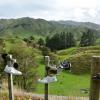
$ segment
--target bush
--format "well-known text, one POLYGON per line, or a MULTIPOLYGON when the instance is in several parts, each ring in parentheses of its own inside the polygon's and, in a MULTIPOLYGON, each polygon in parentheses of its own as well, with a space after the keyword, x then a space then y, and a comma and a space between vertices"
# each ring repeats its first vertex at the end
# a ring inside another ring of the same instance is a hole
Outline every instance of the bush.
POLYGON ((92 57, 94 55, 98 55, 95 53, 79 53, 81 54, 77 54, 69 58, 70 61, 72 65, 72 66, 71 70, 72 68, 72 73, 77 74, 81 74, 90 73, 91 69, 92 57))
MULTIPOLYGON (((22 73, 23 74, 19 77, 20 76, 14 76, 14 84, 15 84, 28 91, 29 91, 33 90, 30 88, 36 88, 36 82, 37 68, 37 64, 35 58, 36 55, 35 54, 33 48, 27 46, 25 42, 24 42, 20 39, 14 38, 16 39, 8 38, 10 39, 5 39, 4 42, 4 47, 3 47, 5 50, 5 52, 13 55, 13 59, 14 58, 16 59, 18 64, 19 64, 19 66, 18 71, 19 69, 22 73)), ((5 66, 2 67, 1 65, 0 70, 1 72, 5 72, 3 71, 5 66)), ((0 57, 0 64, 2 64, 2 61, 0 57)))

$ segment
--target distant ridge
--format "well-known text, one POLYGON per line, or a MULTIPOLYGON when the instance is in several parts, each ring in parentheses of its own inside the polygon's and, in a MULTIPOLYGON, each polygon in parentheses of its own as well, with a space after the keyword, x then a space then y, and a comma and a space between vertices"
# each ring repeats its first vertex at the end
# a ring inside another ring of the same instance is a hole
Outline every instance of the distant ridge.
POLYGON ((57 21, 61 24, 70 25, 74 26, 72 25, 77 26, 81 26, 90 28, 98 30, 100 30, 100 25, 95 23, 89 22, 78 22, 69 20, 67 21, 57 21))
POLYGON ((13 19, 0 19, 0 36, 11 35, 17 36, 26 37, 33 35, 38 35, 45 36, 49 34, 50 35, 55 33, 59 33, 63 31, 69 31, 67 32, 71 31, 75 33, 76 37, 78 36, 79 37, 82 31, 83 31, 87 28, 89 28, 99 31, 100 29, 100 25, 94 23, 88 22, 82 22, 68 21, 70 20, 66 21, 49 21, 42 19, 36 19, 28 17, 21 17, 23 18, 13 19))

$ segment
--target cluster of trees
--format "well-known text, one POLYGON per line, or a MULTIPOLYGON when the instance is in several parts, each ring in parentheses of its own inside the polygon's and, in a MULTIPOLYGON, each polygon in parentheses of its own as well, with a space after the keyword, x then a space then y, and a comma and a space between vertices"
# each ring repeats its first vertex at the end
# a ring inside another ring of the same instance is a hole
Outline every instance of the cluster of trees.
POLYGON ((67 48, 74 46, 75 46, 76 42, 74 38, 74 35, 71 33, 67 33, 63 32, 59 34, 58 33, 53 35, 51 38, 47 37, 46 40, 46 46, 50 48, 52 50, 59 50, 67 48))
POLYGON ((22 39, 27 43, 27 45, 35 48, 36 47, 40 47, 44 45, 45 45, 45 43, 44 39, 40 37, 36 42, 36 40, 34 36, 31 36, 27 38, 22 39))
MULTIPOLYGON (((59 50, 69 48, 75 46, 76 46, 77 40, 75 38, 74 34, 70 32, 64 33, 66 32, 61 32, 59 35, 58 33, 53 35, 51 38, 49 37, 46 38, 46 46, 50 48, 52 50, 59 50)), ((95 45, 96 35, 94 30, 88 29, 84 32, 83 31, 81 38, 79 42, 79 46, 83 46, 82 47, 86 46, 90 46, 95 45)))
POLYGON ((55 33, 55 34, 51 36, 47 36, 45 39, 41 37, 36 40, 34 36, 30 36, 29 38, 25 38, 24 41, 28 43, 26 44, 33 46, 31 47, 36 47, 41 49, 43 52, 43 53, 48 52, 48 51, 47 47, 48 48, 52 51, 60 50, 76 46, 84 47, 87 46, 91 46, 95 45, 96 38, 98 38, 97 36, 97 32, 94 30, 90 29, 86 29, 85 31, 81 33, 81 37, 80 40, 78 40, 75 38, 75 34, 72 32, 67 32, 55 33))
POLYGON ((85 46, 90 46, 95 45, 96 35, 96 31, 95 31, 91 29, 85 29, 87 30, 83 32, 81 37, 80 40, 76 40, 75 36, 73 35, 76 35, 72 32, 65 32, 57 33, 52 36, 47 36, 46 39, 41 38, 41 37, 36 41, 34 37, 32 36, 31 36, 28 38, 23 40, 27 42, 27 44, 32 46, 35 47, 43 48, 44 50, 44 47, 48 47, 49 48, 53 51, 58 50, 69 48, 77 45, 78 42, 78 46, 84 47, 85 46))

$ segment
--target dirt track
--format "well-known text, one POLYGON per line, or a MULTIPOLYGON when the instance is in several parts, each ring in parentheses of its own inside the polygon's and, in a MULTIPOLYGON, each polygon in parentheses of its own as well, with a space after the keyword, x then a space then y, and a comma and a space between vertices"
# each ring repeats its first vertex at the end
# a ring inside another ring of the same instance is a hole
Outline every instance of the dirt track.
MULTIPOLYGON (((54 95, 50 95, 48 96, 49 100, 89 100, 89 98, 87 97, 81 97, 69 96, 60 96, 54 95)), ((42 94, 34 94, 28 93, 24 93, 22 94, 16 94, 19 95, 30 95, 32 97, 37 97, 44 98, 44 95, 42 94)))
MULTIPOLYGON (((50 95, 48 96, 49 100, 89 100, 89 98, 87 97, 78 97, 72 96, 74 97, 70 96, 60 96, 54 95, 50 95)), ((37 95, 39 94, 33 94, 33 96, 36 96, 44 98, 44 95, 39 95, 41 94, 37 95)))

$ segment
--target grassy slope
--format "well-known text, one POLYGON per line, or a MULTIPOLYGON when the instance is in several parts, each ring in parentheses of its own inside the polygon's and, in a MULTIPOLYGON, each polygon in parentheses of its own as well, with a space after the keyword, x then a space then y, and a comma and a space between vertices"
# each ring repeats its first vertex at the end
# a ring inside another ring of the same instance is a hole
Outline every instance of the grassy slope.
POLYGON ((98 56, 98 52, 100 55, 100 46, 98 45, 99 46, 95 46, 83 47, 75 47, 63 50, 58 51, 57 53, 60 59, 64 59, 68 58, 72 56, 76 56, 81 54, 84 53, 82 54, 88 53, 97 54, 98 56))
MULTIPOLYGON (((63 71, 60 75, 57 76, 58 82, 52 83, 49 85, 49 94, 64 95, 82 95, 86 96, 89 94, 85 94, 80 91, 80 89, 83 89, 90 88, 90 76, 89 74, 85 74, 79 75, 71 74, 71 73, 67 71, 63 71)), ((81 48, 83 47, 77 48, 79 47, 73 48, 72 48, 64 50, 58 51, 58 53, 57 53, 61 61, 62 60, 66 58, 68 59, 68 58, 76 55, 80 55, 82 53, 89 53, 96 54, 100 54, 100 46, 89 46, 91 47, 87 47, 81 48)), ((44 74, 44 69, 45 65, 41 64, 40 63, 38 70, 39 74, 40 74, 39 78, 43 78, 44 74)), ((36 93, 44 93, 44 85, 40 83, 37 84, 37 89, 36 93)))

